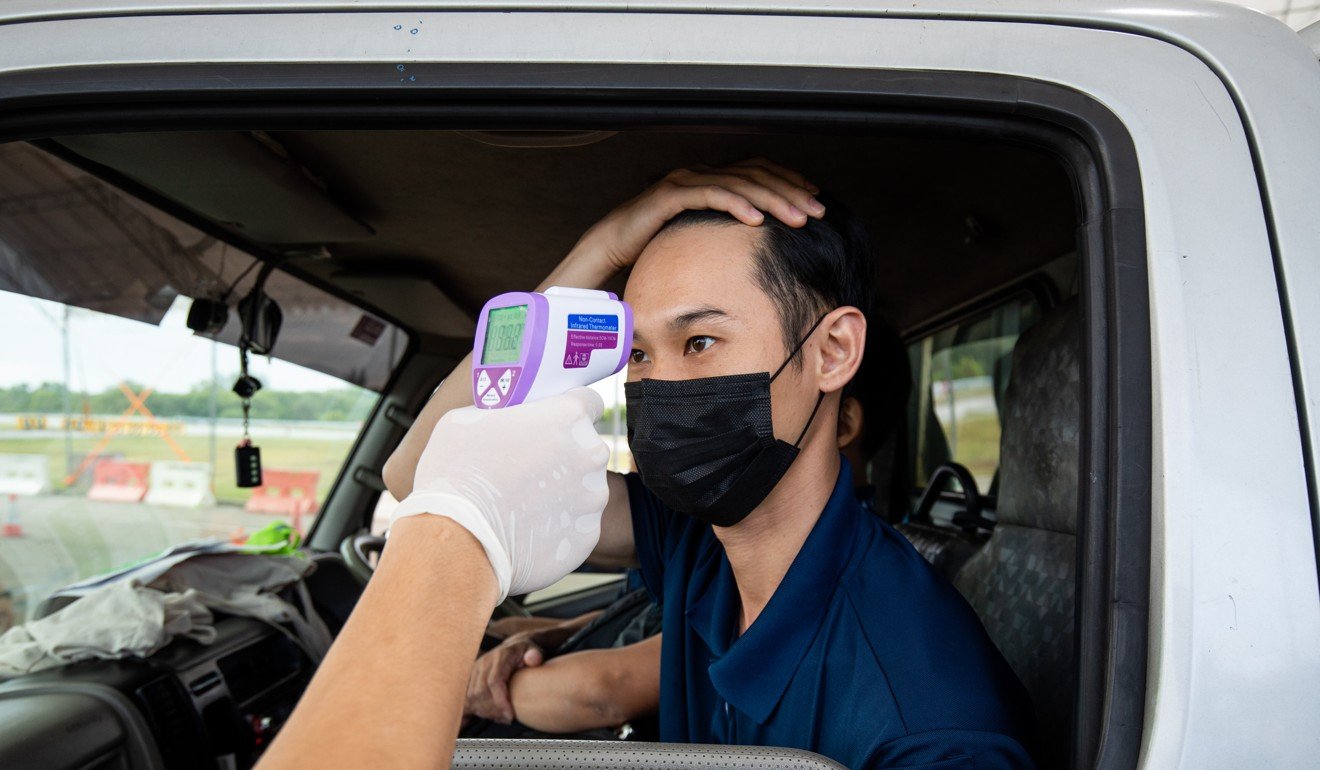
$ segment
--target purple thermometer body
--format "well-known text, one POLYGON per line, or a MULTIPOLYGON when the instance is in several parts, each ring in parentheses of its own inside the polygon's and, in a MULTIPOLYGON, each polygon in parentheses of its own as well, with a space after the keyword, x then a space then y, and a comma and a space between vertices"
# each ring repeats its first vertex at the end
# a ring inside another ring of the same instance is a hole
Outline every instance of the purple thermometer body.
POLYGON ((502 408, 565 392, 573 387, 585 386, 616 373, 626 365, 631 351, 633 324, 631 308, 611 292, 555 287, 542 292, 509 292, 488 300, 479 317, 474 343, 472 378, 474 403, 480 408, 502 408))

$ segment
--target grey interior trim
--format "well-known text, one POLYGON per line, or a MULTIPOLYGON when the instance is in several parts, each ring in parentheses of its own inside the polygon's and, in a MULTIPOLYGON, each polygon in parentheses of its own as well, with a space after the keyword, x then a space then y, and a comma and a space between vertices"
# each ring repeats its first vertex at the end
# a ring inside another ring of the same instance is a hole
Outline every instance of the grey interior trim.
POLYGON ((125 734, 125 751, 130 760, 130 766, 138 770, 153 770, 164 767, 155 739, 141 713, 122 693, 109 686, 88 682, 70 682, 55 684, 43 684, 39 686, 27 686, 20 683, 0 690, 0 699, 19 698, 50 694, 76 694, 93 698, 101 702, 115 714, 125 734))
POLYGON ((754 768, 768 770, 779 768, 811 768, 819 770, 841 770, 844 766, 822 756, 802 750, 766 747, 634 742, 503 739, 459 739, 451 766, 455 769, 496 768, 548 770, 552 769, 626 767, 641 770, 682 770, 692 768, 754 768))
POLYGON ((328 191, 313 181, 312 173, 294 162, 273 139, 259 132, 247 135, 231 134, 216 138, 223 151, 199 155, 191 153, 188 134, 166 133, 108 137, 104 135, 69 137, 64 140, 73 151, 90 160, 112 166, 125 149, 145 159, 139 180, 170 197, 186 197, 191 191, 204 190, 203 194, 190 198, 200 213, 218 221, 235 222, 253 239, 267 243, 320 244, 369 238, 374 231, 332 199, 328 191), (224 174, 232 174, 249 194, 241 197, 217 196, 197 180, 224 174), (298 224, 290 231, 290 222, 298 224))
POLYGON ((306 540, 311 548, 321 551, 335 551, 345 534, 370 526, 372 516, 380 494, 387 490, 382 475, 384 458, 402 439, 411 420, 385 419, 384 414, 408 415, 418 412, 434 390, 439 375, 449 371, 460 362, 461 357, 440 355, 424 350, 418 351, 415 344, 404 357, 349 455, 306 540), (341 483, 346 476, 357 483, 341 483))

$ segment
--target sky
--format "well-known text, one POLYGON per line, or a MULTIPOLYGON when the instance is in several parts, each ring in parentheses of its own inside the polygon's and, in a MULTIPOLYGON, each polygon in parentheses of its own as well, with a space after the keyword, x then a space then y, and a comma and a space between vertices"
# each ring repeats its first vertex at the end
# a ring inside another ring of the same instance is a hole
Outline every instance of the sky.
MULTIPOLYGON (((212 350, 215 346, 221 387, 230 388, 238 370, 237 348, 194 336, 184 324, 190 300, 181 296, 166 314, 159 327, 106 314, 74 308, 70 321, 70 351, 71 385, 74 390, 94 393, 113 387, 122 380, 130 379, 164 392, 183 392, 211 376, 212 350)), ((5 358, 0 364, 0 388, 23 384, 34 386, 46 381, 61 382, 64 376, 61 335, 63 305, 0 290, 0 328, 12 331, 4 346, 5 358)), ((267 359, 253 356, 251 369, 266 388, 299 391, 321 391, 346 387, 346 383, 319 372, 277 360, 267 364, 267 359)))
MULTIPOLYGON (((185 392, 196 383, 210 379, 213 345, 216 351, 221 388, 230 388, 238 370, 237 348, 194 336, 184 324, 190 300, 181 296, 166 314, 159 327, 75 307, 71 315, 70 330, 71 387, 76 391, 96 393, 116 386, 121 380, 130 379, 164 392, 185 392)), ((64 305, 0 290, 0 328, 16 331, 4 346, 5 358, 0 364, 0 388, 24 383, 34 387, 45 381, 63 381, 61 330, 64 305)), ((252 357, 251 370, 266 388, 290 391, 321 391, 348 387, 347 382, 283 361, 252 357)), ((622 401, 621 374, 593 385, 608 406, 622 401)))
POLYGON ((1248 7, 1264 12, 1279 19, 1295 29, 1300 29, 1320 19, 1320 0, 1227 0, 1231 3, 1248 7))

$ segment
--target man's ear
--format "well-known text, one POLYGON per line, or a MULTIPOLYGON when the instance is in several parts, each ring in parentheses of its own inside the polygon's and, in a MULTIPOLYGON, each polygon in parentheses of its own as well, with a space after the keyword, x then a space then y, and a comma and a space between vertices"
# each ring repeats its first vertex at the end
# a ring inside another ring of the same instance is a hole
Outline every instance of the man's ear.
POLYGON ((820 336, 815 358, 817 387, 821 392, 830 393, 841 390, 855 375, 860 365, 864 352, 866 336, 866 318, 856 307, 844 306, 831 311, 820 324, 824 334, 820 336))

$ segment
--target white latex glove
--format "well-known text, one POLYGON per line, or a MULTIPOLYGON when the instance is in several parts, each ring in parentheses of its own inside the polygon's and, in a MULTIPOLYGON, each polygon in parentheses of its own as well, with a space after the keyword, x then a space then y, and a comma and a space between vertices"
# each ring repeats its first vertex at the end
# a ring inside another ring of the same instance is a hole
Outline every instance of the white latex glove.
POLYGON ((610 451, 593 426, 604 410, 600 396, 588 388, 575 388, 565 394, 511 407, 487 410, 467 407, 450 411, 439 420, 418 462, 413 490, 395 509, 389 524, 407 515, 430 514, 449 517, 467 529, 483 545, 499 585, 499 601, 549 586, 579 566, 593 550, 600 535, 600 519, 609 496, 605 471, 610 451))

